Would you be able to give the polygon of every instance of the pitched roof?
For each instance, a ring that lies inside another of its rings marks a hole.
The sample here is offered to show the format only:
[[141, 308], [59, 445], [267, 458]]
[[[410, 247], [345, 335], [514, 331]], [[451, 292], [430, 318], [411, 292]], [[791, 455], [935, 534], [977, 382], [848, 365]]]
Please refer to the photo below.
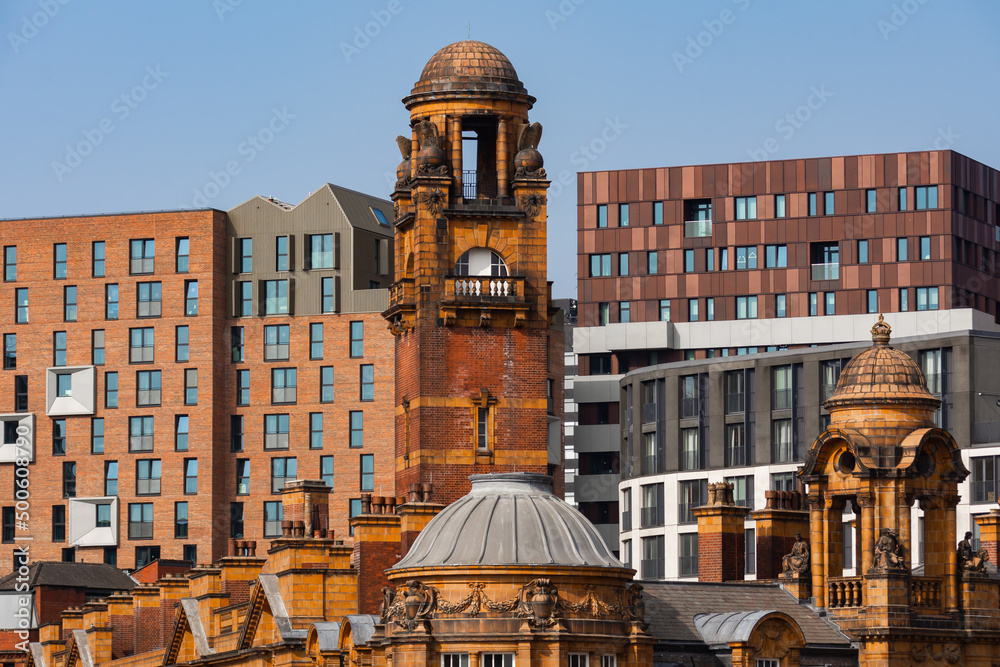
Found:
[[797, 599], [777, 584], [684, 582], [652, 582], [642, 581], [645, 606], [645, 620], [650, 623], [650, 631], [659, 642], [704, 643], [695, 620], [698, 615], [770, 610], [783, 612], [795, 620], [802, 631], [807, 644], [850, 646], [850, 640], [831, 623], [806, 606], [798, 603]]
[[[51, 586], [109, 590], [131, 590], [136, 584], [134, 580], [114, 566], [95, 563], [65, 562], [51, 562], [41, 561], [29, 564], [28, 585], [32, 588], [39, 586]], [[0, 590], [14, 590], [19, 575], [15, 572], [0, 578]]]

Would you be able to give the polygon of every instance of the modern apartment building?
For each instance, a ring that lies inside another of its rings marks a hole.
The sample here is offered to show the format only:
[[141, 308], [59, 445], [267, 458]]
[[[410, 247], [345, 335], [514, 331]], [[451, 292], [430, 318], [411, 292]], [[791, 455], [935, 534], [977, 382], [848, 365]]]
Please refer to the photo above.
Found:
[[[822, 403], [833, 394], [842, 367], [868, 345], [853, 343], [660, 365], [630, 372], [622, 379], [621, 462], [621, 557], [647, 579], [698, 577], [697, 519], [691, 510], [706, 503], [708, 484], [725, 481], [734, 484], [734, 501], [750, 510], [765, 508], [765, 490], [796, 491], [796, 473], [814, 439], [828, 427], [830, 418]], [[958, 532], [979, 530], [971, 515], [988, 512], [996, 503], [996, 462], [1000, 457], [1000, 379], [994, 371], [1000, 364], [1000, 334], [963, 331], [893, 340], [893, 347], [910, 355], [924, 373], [929, 391], [943, 402], [934, 417], [937, 425], [950, 431], [962, 446], [962, 460], [973, 474], [959, 486], [962, 499], [957, 509]], [[922, 564], [923, 512], [914, 504], [911, 524], [916, 527], [911, 558], [914, 568]], [[745, 526], [747, 579], [755, 577], [755, 522], [748, 516]], [[853, 563], [857, 540], [852, 529], [844, 530], [844, 563]], [[846, 526], [857, 519], [849, 508], [843, 519]], [[891, 325], [901, 319], [898, 313], [887, 318]]]
[[[12, 567], [16, 538], [30, 535], [32, 560], [82, 560], [136, 567], [158, 557], [200, 562], [223, 556], [230, 536], [258, 541], [260, 549], [281, 532], [280, 490], [286, 480], [304, 476], [327, 480], [339, 509], [329, 527], [347, 535], [349, 513], [359, 511], [360, 492], [392, 487], [392, 421], [373, 408], [392, 401], [391, 339], [378, 313], [388, 304], [391, 258], [391, 203], [327, 185], [296, 207], [258, 196], [229, 212], [206, 210], [4, 221], [0, 233], [3, 255], [2, 298], [11, 306], [3, 318], [3, 368], [0, 372], [3, 438], [0, 454], [0, 486], [11, 490], [2, 500], [1, 570]], [[18, 507], [18, 499], [31, 503], [27, 518]]]
[[578, 420], [574, 436], [576, 452], [590, 452], [596, 468], [581, 463], [575, 500], [593, 518], [612, 517], [603, 531], [617, 533], [618, 494], [604, 485], [580, 483], [589, 473], [601, 478], [605, 469], [619, 469], [619, 382], [626, 372], [657, 364], [866, 340], [875, 313], [890, 313], [896, 335], [906, 337], [973, 330], [996, 331], [999, 291], [997, 257], [1000, 243], [1000, 172], [952, 151], [923, 152], [579, 173], [578, 178], [578, 326], [573, 335], [579, 370], [573, 384]]

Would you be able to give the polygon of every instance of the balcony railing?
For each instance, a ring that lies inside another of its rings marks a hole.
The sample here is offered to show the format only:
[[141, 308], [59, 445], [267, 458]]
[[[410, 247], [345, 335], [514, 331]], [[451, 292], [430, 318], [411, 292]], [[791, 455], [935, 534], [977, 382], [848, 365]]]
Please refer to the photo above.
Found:
[[644, 424], [648, 423], [652, 423], [656, 421], [656, 403], [645, 403], [642, 408], [642, 420]]
[[680, 467], [683, 471], [700, 469], [700, 452], [696, 450], [692, 451], [681, 451]]
[[695, 418], [699, 416], [698, 403], [698, 399], [695, 397], [686, 397], [681, 399], [681, 418]]
[[621, 531], [628, 531], [632, 530], [631, 511], [623, 511], [621, 519]]
[[725, 450], [725, 465], [728, 467], [736, 467], [746, 465], [746, 450], [745, 446], [727, 446]]
[[828, 608], [855, 608], [863, 606], [863, 593], [864, 585], [861, 577], [839, 577], [837, 578], [828, 578]]
[[772, 410], [783, 410], [791, 408], [791, 399], [792, 393], [790, 388], [788, 389], [775, 389], [773, 393]]
[[940, 608], [941, 604], [941, 578], [917, 577], [911, 578], [911, 602], [913, 606], [925, 608]]
[[686, 238], [699, 237], [712, 237], [712, 220], [697, 220], [695, 221], [685, 221], [684, 226], [684, 234]]
[[741, 393], [734, 394], [726, 394], [726, 414], [742, 414], [745, 410], [745, 394]]
[[641, 573], [641, 577], [644, 579], [658, 579], [660, 576], [660, 569], [661, 561], [657, 559], [642, 559], [640, 563]]
[[839, 262], [837, 263], [815, 263], [811, 265], [811, 280], [817, 281], [824, 280], [835, 280], [839, 279]]
[[518, 302], [523, 300], [524, 278], [520, 277], [497, 277], [462, 276], [450, 278], [446, 284], [446, 300], [450, 299], [480, 301]]
[[659, 526], [663, 524], [663, 520], [659, 512], [659, 507], [643, 507], [641, 510], [641, 528]]
[[642, 474], [647, 475], [659, 472], [659, 461], [657, 456], [643, 456], [643, 469]]
[[497, 197], [498, 190], [497, 181], [497, 173], [488, 171], [463, 171], [463, 199], [492, 198]]

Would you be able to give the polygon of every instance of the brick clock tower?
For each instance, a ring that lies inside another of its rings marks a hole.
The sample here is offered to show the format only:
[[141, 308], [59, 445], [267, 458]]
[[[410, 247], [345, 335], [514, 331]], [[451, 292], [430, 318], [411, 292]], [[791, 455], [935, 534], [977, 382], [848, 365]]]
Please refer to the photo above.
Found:
[[396, 137], [403, 157], [392, 199], [395, 204], [395, 279], [385, 316], [396, 339], [396, 496], [403, 496], [417, 484], [433, 484], [433, 501], [447, 504], [469, 492], [469, 474], [518, 471], [555, 475], [560, 493], [563, 331], [553, 330], [554, 313], [546, 271], [546, 178], [538, 148], [542, 127], [527, 120], [535, 99], [527, 93], [509, 60], [494, 47], [477, 41], [461, 41], [443, 48], [431, 58], [404, 104], [410, 112], [411, 137]]

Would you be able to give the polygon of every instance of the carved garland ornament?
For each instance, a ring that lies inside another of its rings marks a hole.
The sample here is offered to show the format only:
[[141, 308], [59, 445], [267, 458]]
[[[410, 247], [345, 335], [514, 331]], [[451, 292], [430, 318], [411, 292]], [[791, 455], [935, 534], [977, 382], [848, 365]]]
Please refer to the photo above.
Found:
[[438, 599], [436, 589], [415, 580], [408, 581], [404, 587], [395, 592], [391, 587], [383, 587], [380, 614], [383, 623], [394, 621], [408, 631], [413, 631], [422, 620], [433, 618], [436, 611], [445, 614], [463, 614], [468, 617], [476, 617], [484, 611], [500, 614], [512, 614], [516, 618], [525, 618], [533, 629], [548, 629], [567, 613], [580, 617], [601, 619], [611, 617], [639, 624], [642, 629], [649, 627], [644, 621], [645, 606], [642, 595], [643, 587], [639, 584], [632, 584], [620, 592], [615, 602], [607, 603], [598, 598], [593, 585], [587, 586], [585, 598], [576, 603], [569, 603], [560, 597], [557, 587], [548, 579], [535, 579], [522, 586], [512, 599], [504, 601], [491, 601], [484, 591], [486, 584], [478, 582], [468, 584], [470, 591], [465, 597], [453, 603]]

